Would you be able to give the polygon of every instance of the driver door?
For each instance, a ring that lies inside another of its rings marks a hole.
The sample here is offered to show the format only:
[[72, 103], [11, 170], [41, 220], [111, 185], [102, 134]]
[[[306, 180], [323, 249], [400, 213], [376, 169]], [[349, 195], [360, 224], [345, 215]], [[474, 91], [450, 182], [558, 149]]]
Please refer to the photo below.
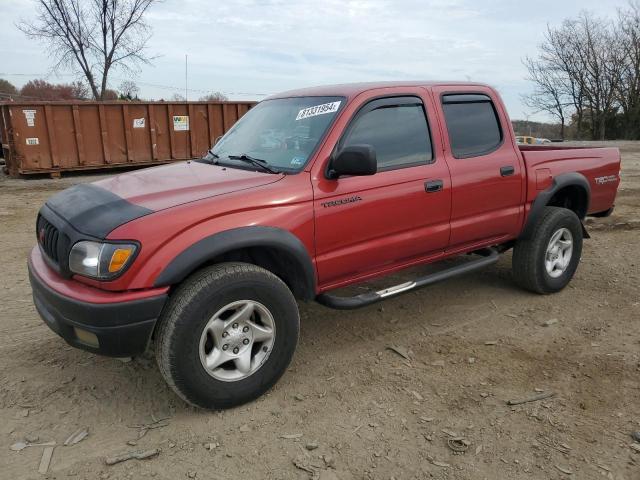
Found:
[[322, 170], [313, 177], [316, 238], [316, 262], [320, 288], [327, 289], [412, 264], [442, 254], [449, 240], [449, 219], [451, 206], [449, 173], [444, 158], [434, 152], [441, 152], [439, 136], [431, 136], [425, 105], [430, 101], [422, 88], [410, 95], [396, 96], [365, 101], [356, 106], [335, 150], [351, 145], [365, 144], [372, 145], [376, 151], [379, 171], [373, 176], [347, 176], [329, 180]]

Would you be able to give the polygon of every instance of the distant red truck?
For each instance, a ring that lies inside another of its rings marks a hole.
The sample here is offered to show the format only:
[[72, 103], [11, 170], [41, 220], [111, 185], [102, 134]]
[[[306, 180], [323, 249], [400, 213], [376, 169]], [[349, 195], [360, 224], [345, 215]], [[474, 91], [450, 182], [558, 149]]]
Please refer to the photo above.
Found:
[[[329, 307], [346, 309], [358, 307], [495, 263], [499, 254], [513, 248], [513, 275], [517, 284], [541, 295], [558, 291], [567, 285], [577, 269], [586, 232], [581, 221], [588, 215], [605, 216], [612, 211], [620, 178], [620, 154], [616, 148], [570, 148], [551, 146], [517, 146], [506, 110], [498, 94], [489, 86], [471, 83], [398, 82], [328, 86], [288, 92], [265, 99], [252, 109], [201, 159], [142, 170], [72, 187], [48, 199], [37, 218], [37, 243], [28, 261], [35, 306], [45, 322], [71, 345], [101, 354], [121, 357], [142, 354], [153, 340], [159, 367], [170, 386], [187, 402], [205, 408], [225, 408], [254, 399], [273, 385], [288, 367], [298, 340], [299, 316], [296, 300], [315, 300]], [[467, 261], [412, 281], [352, 297], [338, 296], [332, 290], [389, 274], [399, 269], [471, 253]]]

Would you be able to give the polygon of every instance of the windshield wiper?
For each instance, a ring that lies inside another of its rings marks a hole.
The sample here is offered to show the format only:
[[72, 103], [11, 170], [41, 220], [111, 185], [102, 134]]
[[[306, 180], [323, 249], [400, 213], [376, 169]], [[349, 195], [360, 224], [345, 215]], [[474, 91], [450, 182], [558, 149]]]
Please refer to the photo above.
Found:
[[228, 155], [227, 158], [234, 160], [240, 160], [253, 165], [257, 166], [270, 173], [274, 174], [281, 173], [269, 166], [268, 162], [262, 159], [256, 158], [243, 153], [244, 154], [238, 155]]
[[209, 163], [215, 165], [218, 163], [219, 155], [213, 152], [213, 149], [209, 149], [205, 155], [200, 159], [198, 161]]

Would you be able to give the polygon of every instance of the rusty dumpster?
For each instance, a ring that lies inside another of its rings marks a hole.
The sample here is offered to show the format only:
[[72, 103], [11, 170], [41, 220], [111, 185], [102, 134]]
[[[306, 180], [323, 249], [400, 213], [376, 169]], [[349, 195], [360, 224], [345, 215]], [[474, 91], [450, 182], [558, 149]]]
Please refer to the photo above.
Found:
[[53, 176], [69, 171], [149, 165], [200, 157], [256, 102], [122, 102], [73, 101], [69, 102], [0, 102], [0, 135], [7, 172], [13, 176], [28, 174], [49, 173]]

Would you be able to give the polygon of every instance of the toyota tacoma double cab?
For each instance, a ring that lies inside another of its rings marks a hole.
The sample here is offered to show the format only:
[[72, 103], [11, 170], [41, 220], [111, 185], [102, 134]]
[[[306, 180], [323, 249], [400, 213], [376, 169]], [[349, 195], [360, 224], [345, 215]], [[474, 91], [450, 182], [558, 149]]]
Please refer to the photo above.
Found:
[[[173, 390], [188, 403], [205, 408], [227, 408], [256, 398], [274, 385], [290, 364], [300, 331], [297, 301], [315, 300], [328, 307], [344, 309], [356, 308], [495, 263], [503, 252], [512, 249], [513, 279], [523, 288], [542, 295], [562, 290], [576, 273], [586, 232], [582, 222], [587, 215], [604, 216], [611, 213], [620, 179], [620, 155], [618, 149], [518, 145], [504, 105], [494, 88], [476, 83], [398, 82], [338, 85], [296, 90], [272, 96], [257, 104], [220, 139], [203, 158], [126, 173], [87, 184], [76, 185], [51, 197], [41, 208], [36, 223], [37, 245], [31, 252], [28, 264], [35, 306], [46, 324], [73, 346], [104, 355], [127, 357], [142, 354], [153, 342], [160, 371]], [[422, 264], [432, 263], [455, 256], [464, 256], [431, 274], [377, 291], [351, 296], [335, 294], [337, 289]]]

